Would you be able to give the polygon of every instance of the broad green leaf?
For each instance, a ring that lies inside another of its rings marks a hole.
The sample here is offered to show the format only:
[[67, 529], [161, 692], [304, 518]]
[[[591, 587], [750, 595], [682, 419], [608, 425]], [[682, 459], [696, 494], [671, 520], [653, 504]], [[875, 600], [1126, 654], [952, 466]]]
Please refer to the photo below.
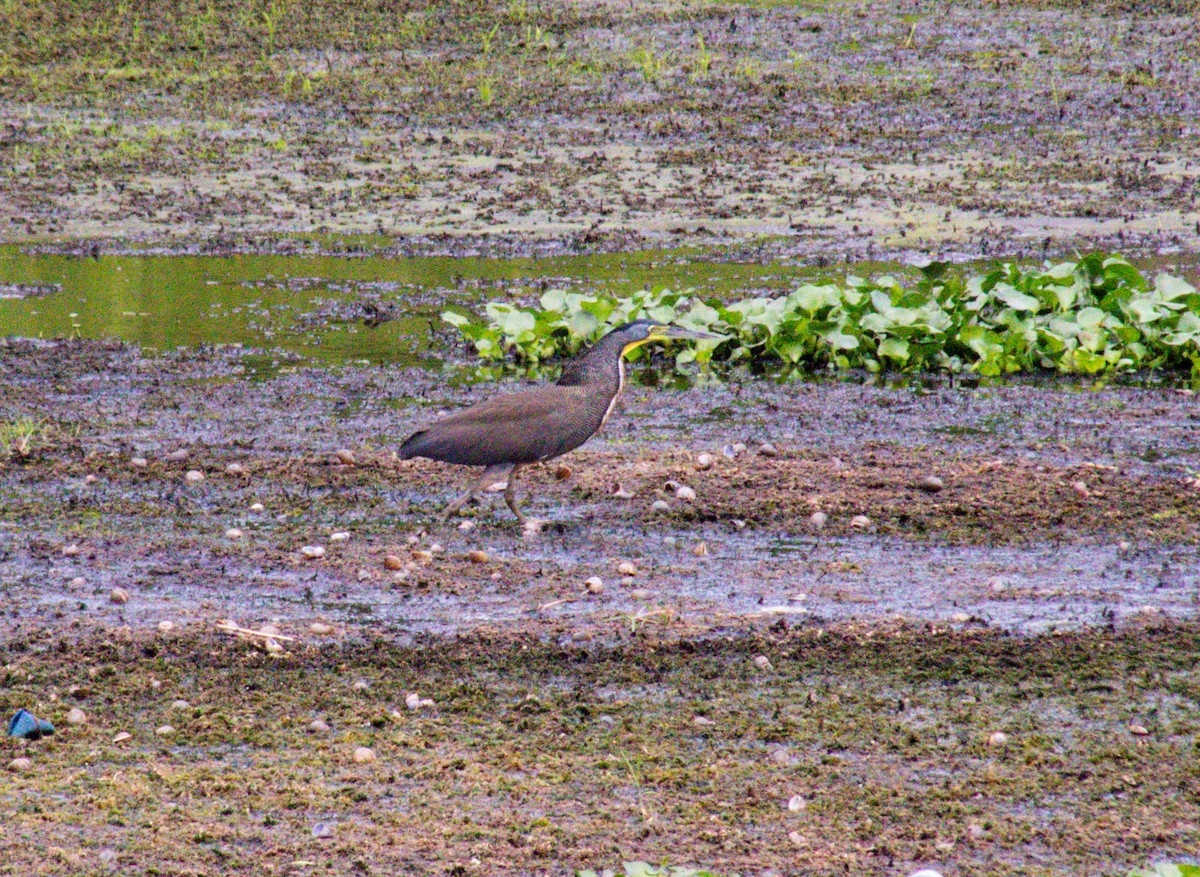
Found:
[[857, 338], [852, 335], [847, 334], [839, 330], [832, 330], [822, 336], [826, 342], [830, 344], [835, 350], [853, 350], [859, 348], [859, 342]]
[[909, 358], [909, 343], [903, 340], [894, 338], [890, 338], [883, 341], [879, 346], [878, 351], [881, 357], [885, 356], [896, 360], [902, 363], [906, 363]]
[[1155, 278], [1154, 287], [1159, 299], [1163, 301], [1173, 301], [1197, 293], [1197, 289], [1181, 278], [1164, 273], [1159, 273]]
[[822, 308], [837, 302], [838, 296], [836, 287], [805, 284], [792, 291], [788, 298], [799, 308], [811, 314]]
[[1016, 310], [1030, 311], [1035, 312], [1040, 310], [1041, 304], [1037, 298], [1026, 294], [1006, 283], [1002, 283], [997, 285], [993, 291], [997, 300]]

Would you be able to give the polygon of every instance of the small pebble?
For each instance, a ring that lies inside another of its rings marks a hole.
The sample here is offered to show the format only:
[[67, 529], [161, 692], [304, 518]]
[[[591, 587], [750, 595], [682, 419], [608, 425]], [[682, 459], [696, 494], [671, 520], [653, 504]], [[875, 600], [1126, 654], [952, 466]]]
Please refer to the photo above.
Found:
[[966, 623], [970, 621], [970, 615], [963, 612], [956, 612], [950, 618], [950, 620], [955, 623]]
[[168, 725], [159, 726], [155, 731], [156, 735], [165, 737], [174, 735], [176, 733], [176, 729], [172, 726]]
[[745, 520], [737, 519], [733, 519], [731, 523], [735, 531], [741, 531], [745, 529], [747, 525]]
[[744, 452], [747, 450], [747, 446], [741, 442], [734, 442], [731, 447], [734, 454], [739, 454]]
[[790, 842], [794, 845], [801, 848], [809, 846], [806, 838], [798, 832], [792, 830], [788, 836]]
[[191, 708], [190, 707], [189, 701], [178, 699], [171, 702], [171, 709], [184, 710]]
[[762, 670], [766, 670], [772, 667], [770, 660], [764, 655], [758, 655], [753, 660], [753, 662], [758, 669]]
[[357, 763], [363, 764], [376, 762], [376, 756], [372, 749], [365, 747], [357, 747], [353, 753], [353, 760]]
[[434, 707], [434, 702], [430, 699], [423, 699], [416, 692], [407, 694], [405, 702], [408, 709], [413, 710], [417, 710], [423, 708]]
[[326, 552], [325, 548], [321, 546], [306, 545], [300, 549], [300, 553], [307, 559], [318, 559], [324, 557]]
[[438, 543], [434, 543], [430, 545], [429, 551], [432, 553], [441, 553], [445, 551], [444, 547]]
[[62, 555], [70, 557], [79, 555], [81, 550], [77, 544], [72, 543], [62, 549]]
[[315, 733], [324, 733], [330, 731], [330, 726], [323, 720], [318, 718], [313, 721], [307, 726], [309, 731]]
[[1126, 553], [1131, 549], [1131, 544], [1127, 541], [1122, 541], [1118, 543], [1117, 549], [1119, 553]]
[[643, 601], [651, 599], [652, 594], [648, 589], [640, 588], [631, 590], [630, 597], [635, 600]]
[[430, 562], [433, 558], [433, 554], [431, 551], [421, 550], [414, 550], [410, 552], [411, 558], [415, 561], [422, 564]]
[[864, 515], [859, 515], [852, 518], [851, 522], [851, 526], [858, 529], [866, 529], [871, 526], [871, 522], [870, 518]]
[[1086, 483], [1082, 481], [1077, 481], [1072, 483], [1071, 488], [1082, 498], [1089, 498], [1091, 495], [1090, 491]]
[[390, 554], [385, 556], [384, 561], [385, 568], [389, 570], [399, 570], [404, 568], [404, 560], [399, 556]]
[[268, 637], [264, 643], [264, 648], [267, 652], [267, 653], [275, 656], [283, 654], [285, 650], [281, 643], [273, 637]]
[[468, 520], [463, 520], [458, 526], [458, 530], [462, 532], [470, 532], [476, 528], [475, 522]]
[[522, 532], [523, 538], [532, 538], [540, 533], [544, 522], [536, 519], [527, 519], [522, 526]]
[[355, 465], [355, 455], [351, 450], [343, 448], [335, 451], [335, 456], [340, 463], [351, 466]]
[[319, 822], [314, 824], [311, 831], [314, 838], [328, 838], [334, 835], [333, 826], [327, 823]]
[[327, 623], [318, 621], [316, 622], [312, 622], [309, 626], [310, 633], [320, 636], [328, 636], [333, 634], [335, 630], [333, 626]]
[[651, 510], [657, 512], [664, 512], [669, 511], [670, 507], [666, 501], [660, 499], [655, 501], [651, 505]]
[[560, 464], [555, 469], [554, 476], [557, 481], [564, 481], [570, 478], [572, 474], [570, 467], [564, 464]]
[[1136, 724], [1130, 724], [1128, 729], [1131, 733], [1137, 736], [1147, 736], [1150, 732], [1144, 725], [1134, 723]]
[[626, 576], [635, 576], [639, 570], [633, 562], [625, 561], [618, 564], [617, 570], [619, 574]]
[[913, 873], [908, 877], [942, 877], [941, 873], [931, 869], [922, 869]]
[[147, 467], [148, 463], [147, 459], [142, 457], [135, 457], [130, 460], [130, 465], [135, 468], [143, 468]]
[[790, 757], [786, 749], [781, 748], [777, 748], [772, 750], [769, 757], [771, 761], [777, 764], [786, 765], [790, 763]]
[[1003, 593], [1007, 588], [1007, 583], [1002, 577], [994, 576], [988, 579], [988, 583], [989, 589], [994, 593]]
[[198, 470], [189, 470], [185, 475], [185, 480], [190, 483], [198, 483], [204, 480], [204, 474]]
[[132, 734], [125, 732], [119, 732], [114, 737], [112, 742], [115, 744], [119, 744], [132, 739]]
[[254, 502], [250, 507], [250, 512], [260, 513], [265, 511], [265, 506], [259, 502]]
[[613, 497], [621, 499], [627, 499], [632, 498], [635, 494], [625, 489], [620, 483], [616, 483], [612, 495]]
[[224, 470], [225, 474], [233, 476], [242, 475], [246, 473], [246, 469], [244, 465], [240, 463], [234, 462], [227, 465]]
[[936, 493], [942, 490], [945, 486], [943, 480], [936, 476], [924, 476], [917, 484], [918, 489], [928, 493]]
[[758, 447], [758, 452], [761, 456], [770, 457], [777, 457], [778, 452], [774, 445], [768, 442], [764, 442]]
[[826, 513], [819, 511], [812, 513], [809, 519], [810, 524], [813, 528], [818, 530], [823, 529], [827, 521], [827, 517]]
[[232, 540], [240, 539], [243, 535], [243, 531], [238, 528], [230, 528], [225, 531], [225, 537]]
[[710, 552], [706, 542], [701, 541], [692, 550], [692, 554], [697, 557], [706, 557], [710, 555]]
[[158, 623], [157, 630], [161, 633], [168, 633], [175, 629], [175, 624], [167, 619]]
[[330, 534], [329, 541], [333, 543], [338, 543], [347, 541], [351, 538], [351, 534], [346, 531], [339, 531]]
[[1008, 744], [1009, 737], [1005, 732], [999, 731], [995, 731], [988, 737], [988, 745], [994, 747], [1002, 747]]
[[978, 840], [984, 837], [986, 833], [985, 829], [980, 825], [976, 823], [970, 823], [967, 828], [967, 834], [970, 839], [974, 840]]
[[80, 576], [72, 578], [70, 583], [72, 587], [76, 588], [80, 588], [86, 585], [86, 579]]
[[272, 636], [278, 635], [282, 633], [281, 627], [273, 623], [265, 623], [258, 628], [258, 632], [265, 635]]
[[11, 760], [8, 765], [9, 769], [15, 772], [26, 772], [32, 769], [33, 763], [31, 759], [27, 757], [18, 757]]
[[722, 454], [726, 457], [732, 459], [736, 457], [736, 452], [733, 445], [729, 444], [730, 445], [725, 445], [722, 449]]
[[84, 484], [91, 484], [96, 482], [97, 476], [93, 474], [88, 474], [84, 479]]
[[692, 723], [697, 726], [703, 727], [715, 725], [715, 721], [704, 716], [695, 716]]
[[173, 462], [181, 462], [187, 459], [189, 455], [189, 450], [185, 448], [181, 448], [169, 453], [166, 457], [167, 460]]
[[355, 691], [364, 691], [370, 688], [370, 683], [364, 679], [357, 679], [352, 685], [352, 689]]
[[688, 502], [694, 501], [696, 498], [696, 494], [693, 488], [685, 485], [677, 488], [675, 492], [676, 498]]
[[68, 712], [65, 719], [68, 724], [75, 725], [85, 724], [87, 721], [86, 713], [82, 709], [75, 707]]
[[481, 550], [473, 550], [467, 553], [467, 559], [473, 563], [486, 563], [489, 559], [489, 555], [485, 552]]
[[808, 802], [802, 795], [794, 795], [788, 800], [787, 809], [791, 812], [801, 812], [807, 809]]
[[419, 537], [414, 534], [410, 534], [406, 539], [406, 544], [411, 545], [417, 545], [420, 541]]
[[588, 593], [593, 594], [599, 594], [603, 592], [603, 582], [601, 578], [597, 576], [589, 577], [585, 582], [585, 588]]
[[711, 468], [715, 461], [714, 455], [705, 452], [698, 455], [695, 462], [695, 468], [698, 470], [703, 471]]
[[664, 546], [673, 549], [678, 547], [678, 539], [674, 536], [664, 536], [661, 541]]

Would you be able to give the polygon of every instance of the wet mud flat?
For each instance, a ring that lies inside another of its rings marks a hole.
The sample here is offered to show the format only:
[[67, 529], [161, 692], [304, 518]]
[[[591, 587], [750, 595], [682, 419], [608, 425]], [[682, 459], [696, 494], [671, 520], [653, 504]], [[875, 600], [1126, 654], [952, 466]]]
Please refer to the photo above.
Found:
[[[986, 386], [740, 379], [681, 390], [632, 385], [607, 432], [564, 459], [531, 469], [519, 482], [528, 514], [546, 521], [539, 534], [524, 533], [496, 495], [480, 497], [460, 518], [442, 524], [437, 511], [462, 488], [468, 472], [428, 461], [398, 461], [394, 449], [420, 423], [510, 386], [490, 384], [451, 387], [440, 373], [402, 368], [301, 369], [260, 382], [236, 376], [240, 350], [146, 359], [119, 344], [9, 342], [3, 364], [6, 423], [29, 425], [25, 452], [13, 452], [3, 470], [6, 586], [25, 623], [63, 613], [108, 623], [216, 619], [374, 624], [396, 636], [458, 631], [487, 623], [536, 625], [546, 618], [595, 619], [661, 610], [708, 629], [774, 615], [808, 623], [870, 618], [980, 625], [1025, 632], [1118, 622], [1138, 613], [1191, 619], [1197, 608], [1200, 529], [1200, 415], [1188, 390], [1030, 380]], [[137, 597], [119, 607], [106, 599], [116, 585]], [[602, 594], [585, 594], [584, 582], [595, 575], [606, 583]], [[323, 547], [323, 558], [305, 559], [304, 546]], [[676, 497], [680, 485], [694, 489], [693, 501]], [[389, 554], [404, 561], [400, 570], [384, 567]]]
[[[0, 586], [5, 608], [2, 707], [32, 707], [61, 726], [58, 737], [7, 752], [30, 767], [0, 775], [17, 800], [2, 842], [8, 860], [70, 873], [143, 872], [152, 855], [162, 873], [323, 873], [350, 865], [365, 873], [563, 873], [635, 860], [702, 864], [724, 874], [905, 872], [924, 864], [963, 874], [1116, 873], [1157, 858], [1194, 858], [1200, 802], [1195, 769], [1200, 512], [1195, 398], [1167, 385], [1105, 386], [1034, 380], [990, 386], [744, 380], [678, 390], [634, 384], [605, 434], [561, 462], [528, 473], [528, 512], [548, 522], [528, 538], [493, 495], [444, 526], [435, 511], [459, 489], [463, 473], [427, 461], [396, 462], [395, 444], [421, 421], [508, 385], [452, 386], [445, 376], [410, 368], [297, 369], [261, 382], [244, 377], [239, 350], [216, 348], [148, 359], [120, 343], [7, 341], [0, 362], [5, 424], [25, 424], [25, 442], [0, 469]], [[224, 619], [281, 630], [281, 653], [216, 631]], [[691, 485], [695, 501], [679, 501], [670, 483]], [[85, 710], [86, 724], [65, 724], [71, 706]], [[355, 762], [356, 748], [370, 747], [376, 761]]]
[[376, 234], [382, 247], [408, 252], [560, 253], [691, 245], [721, 246], [748, 257], [791, 255], [811, 260], [1062, 256], [1103, 247], [1134, 255], [1196, 251], [1200, 237], [1195, 185], [1200, 149], [1195, 7], [1187, 2], [1123, 4], [958, 2], [933, 8], [901, 2], [776, 4], [698, 3], [403, 4], [399, 9], [363, 3], [210, 4], [193, 0], [136, 15], [64, 1], [6, 17], [0, 35], [14, 49], [0, 93], [0, 241], [79, 242], [110, 248], [132, 241], [196, 250], [306, 234]]

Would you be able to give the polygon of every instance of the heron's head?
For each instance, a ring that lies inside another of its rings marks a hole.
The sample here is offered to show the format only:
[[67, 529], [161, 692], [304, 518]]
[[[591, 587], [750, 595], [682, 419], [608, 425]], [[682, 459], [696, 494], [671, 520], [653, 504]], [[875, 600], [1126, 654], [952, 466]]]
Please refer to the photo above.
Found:
[[622, 355], [627, 354], [634, 349], [646, 343], [673, 339], [712, 340], [721, 340], [721, 336], [646, 319], [641, 319], [624, 324], [612, 330], [611, 335], [619, 337], [622, 341]]

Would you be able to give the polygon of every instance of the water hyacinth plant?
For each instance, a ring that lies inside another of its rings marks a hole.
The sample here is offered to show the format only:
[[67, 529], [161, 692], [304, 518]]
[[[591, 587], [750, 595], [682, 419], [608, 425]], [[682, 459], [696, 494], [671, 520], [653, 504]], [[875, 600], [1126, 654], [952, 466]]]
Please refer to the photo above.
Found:
[[1006, 264], [984, 274], [966, 276], [942, 263], [929, 264], [909, 288], [891, 276], [802, 283], [785, 296], [750, 298], [728, 303], [697, 298], [694, 291], [645, 290], [624, 298], [551, 289], [541, 296], [539, 309], [489, 302], [482, 324], [454, 311], [443, 314], [486, 360], [512, 359], [534, 367], [553, 357], [570, 356], [617, 324], [645, 317], [723, 335], [726, 340], [703, 342], [678, 352], [676, 363], [773, 362], [809, 370], [862, 368], [868, 370], [974, 372], [986, 376], [1041, 370], [1086, 374], [1160, 368], [1190, 370], [1192, 381], [1200, 381], [1200, 291], [1180, 278], [1163, 273], [1150, 280], [1123, 258], [1096, 254], [1034, 270]]

